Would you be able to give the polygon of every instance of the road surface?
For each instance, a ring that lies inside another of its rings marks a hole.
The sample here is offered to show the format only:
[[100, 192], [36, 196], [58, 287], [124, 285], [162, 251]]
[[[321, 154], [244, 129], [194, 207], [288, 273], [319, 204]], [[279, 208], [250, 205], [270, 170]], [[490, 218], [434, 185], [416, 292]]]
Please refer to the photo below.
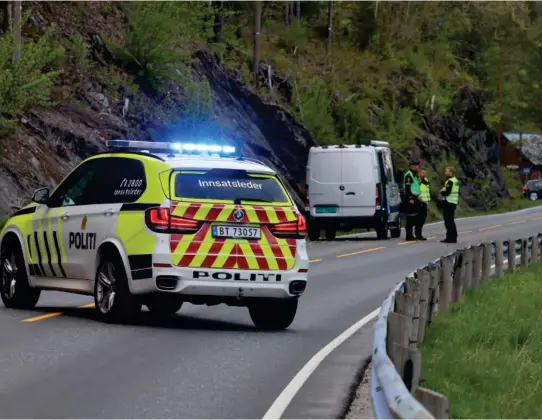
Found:
[[[425, 242], [405, 243], [403, 239], [378, 241], [373, 233], [359, 235], [353, 239], [339, 238], [332, 242], [309, 243], [309, 254], [312, 260], [308, 289], [300, 304], [297, 318], [288, 331], [273, 333], [258, 332], [254, 328], [245, 308], [209, 307], [185, 305], [171, 321], [153, 322], [145, 313], [137, 325], [125, 326], [108, 325], [98, 322], [90, 306], [92, 298], [45, 291], [34, 311], [8, 310], [0, 304], [0, 416], [7, 418], [261, 418], [292, 378], [314, 354], [354, 323], [375, 309], [392, 287], [414, 269], [455, 249], [484, 240], [525, 237], [542, 231], [542, 206], [520, 212], [467, 219], [457, 221], [460, 243], [453, 245], [440, 244], [444, 231], [442, 223], [425, 227], [424, 235], [432, 239]], [[372, 335], [369, 328], [337, 349], [326, 364], [316, 371], [285, 412], [286, 417], [329, 417], [331, 409], [356, 374], [361, 359], [369, 355]]]

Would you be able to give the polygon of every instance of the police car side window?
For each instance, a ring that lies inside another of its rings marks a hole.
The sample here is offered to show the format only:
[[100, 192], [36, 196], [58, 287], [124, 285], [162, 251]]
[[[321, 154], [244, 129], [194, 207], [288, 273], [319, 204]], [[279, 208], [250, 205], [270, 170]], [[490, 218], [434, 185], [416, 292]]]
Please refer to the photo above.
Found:
[[100, 173], [100, 159], [96, 159], [85, 163], [76, 168], [58, 187], [51, 196], [49, 207], [71, 206], [76, 205], [93, 204], [87, 199], [91, 198], [87, 194], [94, 184], [99, 183]]
[[136, 159], [115, 157], [103, 159], [103, 171], [105, 177], [98, 190], [89, 192], [96, 195], [96, 199], [101, 203], [128, 203], [137, 201], [146, 189], [146, 182], [145, 171], [143, 163]]

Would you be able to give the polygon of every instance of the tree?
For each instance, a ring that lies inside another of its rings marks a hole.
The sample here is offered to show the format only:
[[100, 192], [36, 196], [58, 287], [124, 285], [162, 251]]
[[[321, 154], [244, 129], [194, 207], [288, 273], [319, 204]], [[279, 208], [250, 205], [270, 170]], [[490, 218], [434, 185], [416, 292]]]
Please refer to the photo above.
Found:
[[3, 16], [2, 29], [3, 33], [7, 33], [10, 30], [11, 26], [11, 16], [12, 14], [11, 1], [1, 1], [1, 8], [3, 12]]
[[15, 0], [12, 2], [13, 18], [13, 35], [14, 51], [14, 55], [13, 59], [15, 63], [19, 63], [21, 58], [21, 38], [22, 24], [21, 20], [22, 14], [22, 0]]
[[332, 31], [332, 20], [333, 14], [332, 16], [333, 8], [333, 0], [329, 0], [328, 9], [328, 36], [327, 51], [328, 55], [331, 51]]
[[260, 42], [261, 23], [262, 7], [262, 1], [255, 1], [255, 19], [254, 42], [254, 61], [253, 65], [254, 81], [254, 88], [257, 89], [259, 85], [258, 83], [258, 79], [261, 49]]

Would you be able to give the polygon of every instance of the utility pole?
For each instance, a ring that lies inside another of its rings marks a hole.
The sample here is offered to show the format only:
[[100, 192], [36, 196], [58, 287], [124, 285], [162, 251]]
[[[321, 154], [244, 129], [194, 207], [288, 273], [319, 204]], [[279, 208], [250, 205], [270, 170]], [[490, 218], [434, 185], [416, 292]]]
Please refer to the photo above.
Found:
[[12, 2], [13, 12], [13, 35], [14, 51], [14, 55], [13, 59], [14, 63], [19, 63], [21, 56], [21, 36], [22, 27], [21, 29], [22, 7], [22, 0], [15, 0]]
[[257, 89], [259, 84], [258, 81], [259, 70], [260, 58], [260, 42], [261, 22], [262, 6], [262, 2], [257, 0], [255, 3], [255, 21], [254, 44], [254, 61], [253, 65], [254, 81], [254, 88]]

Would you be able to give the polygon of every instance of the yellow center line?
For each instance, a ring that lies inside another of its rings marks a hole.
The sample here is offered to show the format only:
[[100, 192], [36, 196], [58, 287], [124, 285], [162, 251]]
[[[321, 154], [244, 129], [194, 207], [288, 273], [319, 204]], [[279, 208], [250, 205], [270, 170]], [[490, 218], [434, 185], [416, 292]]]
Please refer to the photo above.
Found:
[[[51, 312], [53, 313], [49, 313], [29, 318], [23, 320], [23, 322], [34, 322], [54, 317], [59, 316], [63, 314], [62, 312]], [[96, 305], [92, 302], [81, 306], [78, 308], [90, 308], [95, 306]]]
[[491, 226], [483, 228], [478, 229], [478, 231], [482, 231], [489, 230], [501, 227], [504, 225], [493, 225], [495, 226]]
[[315, 260], [310, 260], [310, 263], [320, 262], [323, 260], [321, 259], [313, 259]]
[[420, 241], [404, 241], [406, 242], [402, 242], [397, 245], [405, 245], [417, 243]]
[[371, 252], [383, 249], [385, 249], [385, 247], [377, 247], [375, 248], [367, 249], [354, 252], [345, 254], [338, 255], [335, 257], [340, 258], [355, 255]]
[[459, 234], [463, 234], [470, 233], [474, 232], [472, 230], [469, 230], [465, 231], [461, 231], [457, 233]]
[[542, 217], [536, 217], [532, 220], [542, 220]]
[[38, 321], [57, 316], [62, 315], [62, 312], [52, 312], [54, 313], [50, 313], [42, 315], [29, 318], [23, 320], [23, 322], [33, 322]]
[[432, 236], [430, 237], [426, 238], [429, 240], [436, 239], [436, 236]]
[[522, 223], [524, 223], [527, 221], [525, 220], [521, 220], [519, 221], [515, 221], [508, 224], [510, 225], [514, 225]]

